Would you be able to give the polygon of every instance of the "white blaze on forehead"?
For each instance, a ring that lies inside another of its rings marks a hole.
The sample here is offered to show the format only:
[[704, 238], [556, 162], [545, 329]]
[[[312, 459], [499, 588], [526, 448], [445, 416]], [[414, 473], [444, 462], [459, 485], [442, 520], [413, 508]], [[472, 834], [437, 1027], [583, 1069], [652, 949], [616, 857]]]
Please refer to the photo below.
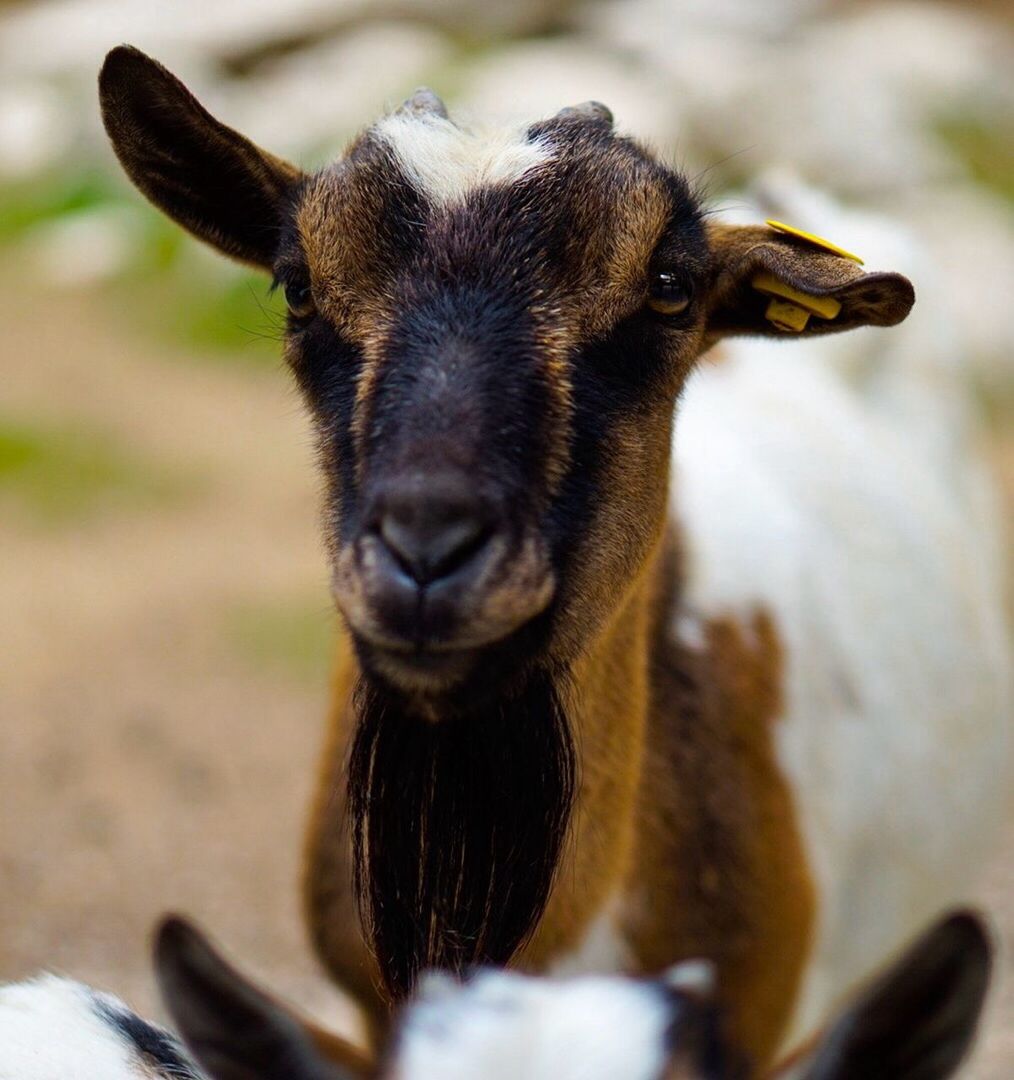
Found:
[[508, 128], [485, 132], [473, 132], [460, 128], [451, 121], [435, 114], [395, 113], [376, 123], [374, 132], [388, 143], [408, 177], [424, 194], [437, 203], [444, 204], [459, 201], [470, 191], [483, 186], [512, 183], [551, 157], [550, 147], [543, 141], [529, 139], [525, 128]]
[[397, 1057], [397, 1080], [475, 1080], [476, 1076], [488, 1080], [613, 1080], [620, 1076], [633, 1080], [659, 1080], [667, 1060], [667, 1039], [676, 1002], [658, 986], [619, 977], [599, 976], [567, 980], [527, 977], [515, 973], [487, 972], [463, 987], [451, 989], [444, 983], [426, 989], [407, 1014]]

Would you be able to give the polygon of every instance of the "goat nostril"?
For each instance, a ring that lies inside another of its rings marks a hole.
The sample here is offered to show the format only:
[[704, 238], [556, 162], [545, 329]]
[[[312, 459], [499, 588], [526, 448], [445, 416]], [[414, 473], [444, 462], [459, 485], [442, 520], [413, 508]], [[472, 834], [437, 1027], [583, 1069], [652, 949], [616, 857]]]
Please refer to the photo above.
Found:
[[389, 511], [381, 517], [378, 527], [380, 538], [403, 570], [419, 584], [426, 584], [448, 575], [463, 565], [484, 546], [488, 536], [483, 524], [478, 518], [464, 515], [449, 517], [442, 515], [403, 515]]

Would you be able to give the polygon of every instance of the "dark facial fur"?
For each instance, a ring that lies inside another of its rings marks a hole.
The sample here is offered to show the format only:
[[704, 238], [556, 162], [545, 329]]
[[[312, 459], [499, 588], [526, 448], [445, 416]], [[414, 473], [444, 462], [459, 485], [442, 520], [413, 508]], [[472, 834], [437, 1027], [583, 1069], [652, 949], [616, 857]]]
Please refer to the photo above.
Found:
[[564, 840], [576, 780], [573, 744], [557, 689], [548, 678], [531, 678], [521, 692], [479, 709], [463, 710], [434, 724], [413, 713], [410, 702], [366, 681], [358, 688], [358, 722], [348, 770], [356, 884], [364, 921], [388, 992], [397, 998], [409, 993], [419, 972], [428, 967], [463, 971], [478, 964], [505, 964], [532, 931], [546, 903]]
[[175, 1037], [163, 1029], [151, 1024], [112, 999], [96, 996], [91, 1004], [96, 1016], [105, 1024], [115, 1031], [126, 1044], [131, 1047], [146, 1075], [170, 1080], [202, 1080], [195, 1065], [189, 1061], [182, 1047]]
[[[680, 277], [691, 296], [702, 291], [710, 260], [699, 210], [686, 182], [598, 120], [574, 116], [537, 125], [517, 139], [539, 149], [539, 161], [510, 182], [477, 185], [448, 202], [411, 176], [382, 128], [361, 137], [342, 163], [305, 182], [294, 204], [276, 270], [281, 281], [311, 287], [310, 314], [293, 319], [287, 352], [318, 425], [320, 458], [328, 484], [328, 536], [335, 567], [336, 596], [354, 632], [367, 670], [404, 688], [440, 693], [474, 667], [497, 677], [513, 663], [520, 665], [552, 639], [564, 653], [593, 629], [617, 588], [632, 577], [658, 531], [665, 495], [671, 406], [696, 351], [702, 314], [697, 298], [678, 317], [661, 317], [646, 306], [652, 272], [664, 269]], [[489, 533], [486, 562], [445, 596], [438, 581], [410, 599], [384, 591], [390, 572], [374, 542], [376, 508], [391, 488], [445, 476], [467, 478], [468, 494]], [[539, 617], [541, 634], [516, 633]], [[434, 651], [447, 661], [429, 677]]]

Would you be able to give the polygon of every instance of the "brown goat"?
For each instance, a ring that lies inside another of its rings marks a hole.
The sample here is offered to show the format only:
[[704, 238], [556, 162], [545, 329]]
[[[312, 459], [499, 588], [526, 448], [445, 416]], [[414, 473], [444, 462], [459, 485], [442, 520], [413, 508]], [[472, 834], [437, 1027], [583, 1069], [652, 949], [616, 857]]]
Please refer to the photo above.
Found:
[[[843, 395], [821, 391], [805, 361], [771, 360], [769, 377], [743, 358], [696, 378], [676, 428], [675, 476], [670, 469], [675, 405], [703, 353], [721, 337], [752, 334], [799, 339], [904, 320], [915, 298], [898, 273], [865, 273], [847, 253], [782, 228], [710, 224], [688, 180], [632, 140], [615, 134], [608, 110], [591, 102], [517, 130], [478, 135], [457, 126], [428, 91], [364, 131], [338, 161], [311, 175], [280, 161], [211, 117], [170, 73], [135, 49], [111, 52], [99, 78], [104, 122], [126, 173], [166, 213], [220, 250], [270, 272], [289, 302], [285, 353], [314, 420], [326, 489], [325, 530], [343, 627], [328, 742], [308, 842], [306, 913], [319, 954], [382, 1027], [389, 1001], [409, 994], [421, 969], [509, 963], [530, 971], [589, 969], [655, 973], [688, 956], [712, 960], [740, 1049], [759, 1066], [820, 1024], [831, 1006], [954, 895], [972, 858], [967, 838], [998, 807], [1001, 686], [988, 599], [971, 602], [961, 569], [921, 550], [911, 530], [928, 512]], [[936, 825], [934, 851], [913, 852], [919, 822], [938, 805], [940, 775], [964, 777], [974, 794]], [[959, 713], [930, 687], [942, 639], [961, 687], [977, 687]], [[927, 621], [912, 596], [931, 596], [944, 618]], [[875, 574], [871, 542], [898, 555]], [[919, 715], [916, 752], [898, 725]]]

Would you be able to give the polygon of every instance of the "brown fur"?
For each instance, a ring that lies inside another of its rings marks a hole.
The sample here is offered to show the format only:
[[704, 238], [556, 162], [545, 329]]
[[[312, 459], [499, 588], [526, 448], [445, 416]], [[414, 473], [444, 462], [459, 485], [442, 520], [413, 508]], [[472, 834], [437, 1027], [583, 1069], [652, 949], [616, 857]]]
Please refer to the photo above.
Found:
[[816, 899], [790, 790], [775, 759], [774, 727], [782, 711], [782, 647], [773, 621], [761, 610], [744, 626], [730, 617], [703, 624], [703, 647], [696, 649], [671, 640], [671, 604], [663, 602], [658, 609], [653, 652], [653, 693], [645, 774], [640, 788], [638, 872], [626, 925], [640, 966], [652, 972], [680, 958], [706, 956], [718, 965], [718, 996], [727, 1005], [736, 1040], [758, 1066], [769, 1063], [792, 1012], [813, 935]]
[[374, 1046], [389, 1024], [388, 1006], [379, 989], [379, 971], [363, 940], [352, 889], [352, 858], [346, 818], [346, 792], [343, 775], [353, 723], [352, 698], [357, 672], [350, 639], [343, 633], [339, 639], [331, 707], [318, 781], [306, 834], [303, 894], [305, 918], [314, 948], [338, 984], [352, 994], [362, 1009]]
[[[678, 575], [671, 540], [667, 554], [648, 558], [627, 597], [574, 667], [570, 713], [578, 738], [581, 785], [570, 842], [545, 914], [534, 935], [514, 962], [525, 970], [540, 971], [578, 946], [602, 906], [620, 891], [623, 927], [637, 972], [656, 972], [681, 959], [707, 956], [717, 964], [720, 996], [728, 1005], [735, 1040], [759, 1066], [770, 1062], [792, 1011], [812, 937], [815, 897], [788, 788], [775, 760], [772, 738], [781, 707], [781, 646], [771, 618], [759, 612], [747, 627], [730, 620], [713, 621], [704, 627], [705, 647], [698, 651], [673, 642], [668, 632]], [[384, 1009], [375, 988], [376, 972], [355, 927], [346, 840], [341, 831], [341, 761], [352, 720], [348, 704], [355, 667], [343, 647], [322, 782], [311, 823], [306, 891], [307, 912], [315, 945], [334, 975], [364, 1001], [374, 1024], [384, 1024]]]
[[578, 742], [580, 789], [572, 827], [571, 840], [544, 917], [528, 947], [518, 956], [518, 966], [531, 971], [541, 970], [579, 944], [590, 923], [617, 887], [633, 870], [635, 823], [628, 809], [634, 804], [640, 779], [648, 695], [647, 674], [638, 659], [648, 642], [648, 611], [643, 599], [648, 574], [644, 574], [620, 609], [614, 613], [590, 649], [575, 666], [573, 677], [575, 689], [569, 707]]
[[[576, 715], [581, 759], [581, 787], [571, 839], [543, 920], [516, 962], [519, 967], [532, 971], [544, 970], [551, 961], [575, 946], [617, 882], [630, 873], [635, 825], [628, 809], [633, 804], [639, 777], [638, 756], [630, 747], [643, 744], [647, 681], [636, 660], [647, 643], [649, 614], [641, 586], [611, 621], [575, 672], [573, 696], [568, 703]], [[351, 859], [344, 821], [341, 769], [354, 721], [350, 705], [356, 670], [348, 648], [343, 644], [320, 783], [311, 816], [307, 848], [308, 861], [304, 883], [305, 908], [314, 945], [333, 975], [363, 1003], [373, 1029], [386, 1024], [386, 1013], [377, 985], [376, 968], [360, 936], [350, 887]], [[642, 650], [629, 648], [639, 640]]]
[[345, 1039], [321, 1028], [309, 1020], [300, 1020], [301, 1026], [322, 1059], [344, 1070], [351, 1076], [367, 1080], [378, 1075], [377, 1064], [373, 1054], [349, 1042]]

